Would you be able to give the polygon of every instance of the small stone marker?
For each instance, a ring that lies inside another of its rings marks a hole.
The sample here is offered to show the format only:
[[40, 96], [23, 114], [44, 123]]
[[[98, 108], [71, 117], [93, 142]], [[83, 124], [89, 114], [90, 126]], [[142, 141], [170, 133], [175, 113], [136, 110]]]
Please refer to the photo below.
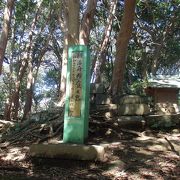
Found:
[[81, 45], [77, 45], [69, 47], [68, 56], [67, 78], [66, 95], [65, 113], [64, 118], [64, 125], [63, 142], [66, 143], [72, 143], [83, 144], [85, 140], [88, 136], [88, 126], [89, 104], [89, 100], [90, 80], [89, 76], [90, 64], [90, 56], [89, 49], [87, 46]]

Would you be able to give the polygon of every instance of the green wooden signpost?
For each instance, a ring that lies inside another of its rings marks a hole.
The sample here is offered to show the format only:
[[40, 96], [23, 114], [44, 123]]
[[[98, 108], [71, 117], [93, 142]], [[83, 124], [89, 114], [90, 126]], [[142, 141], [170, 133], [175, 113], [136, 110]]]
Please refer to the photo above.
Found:
[[88, 136], [88, 127], [89, 105], [89, 98], [90, 80], [89, 76], [90, 66], [90, 54], [89, 49], [87, 46], [81, 45], [76, 45], [69, 47], [68, 54], [67, 80], [66, 85], [66, 101], [65, 106], [64, 125], [63, 142], [66, 143], [72, 143], [83, 144], [85, 140]]

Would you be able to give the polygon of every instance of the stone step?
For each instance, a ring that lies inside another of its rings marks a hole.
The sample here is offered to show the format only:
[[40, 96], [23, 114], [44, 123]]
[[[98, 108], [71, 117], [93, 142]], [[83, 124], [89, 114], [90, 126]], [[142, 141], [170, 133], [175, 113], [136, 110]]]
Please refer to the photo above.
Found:
[[119, 101], [119, 104], [148, 104], [151, 100], [152, 99], [146, 96], [131, 95], [127, 95], [122, 97], [121, 97]]
[[117, 120], [118, 124], [121, 128], [132, 129], [139, 129], [137, 130], [141, 129], [144, 129], [145, 127], [146, 122], [145, 121], [144, 117], [140, 116], [119, 116]]

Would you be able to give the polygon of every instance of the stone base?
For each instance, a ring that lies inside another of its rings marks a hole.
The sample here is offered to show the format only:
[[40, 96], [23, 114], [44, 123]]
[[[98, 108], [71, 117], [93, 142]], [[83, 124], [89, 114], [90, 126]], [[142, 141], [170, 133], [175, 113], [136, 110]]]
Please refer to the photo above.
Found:
[[119, 116], [117, 122], [118, 120], [118, 123], [121, 128], [132, 129], [138, 130], [146, 128], [145, 127], [145, 122], [144, 117], [140, 116]]
[[127, 95], [122, 97], [121, 97], [118, 103], [119, 104], [148, 104], [151, 100], [152, 99], [146, 96], [142, 97], [144, 96], [132, 95]]
[[150, 109], [147, 104], [121, 104], [120, 106], [119, 104], [119, 109], [118, 111], [119, 115], [141, 115], [139, 116], [144, 115], [150, 113]]
[[92, 160], [103, 161], [105, 152], [104, 147], [95, 145], [86, 145], [68, 144], [61, 143], [59, 144], [33, 144], [30, 148], [30, 157], [51, 158], [71, 159], [78, 160]]
[[166, 128], [175, 127], [180, 128], [180, 114], [175, 114], [171, 115], [153, 115], [145, 116], [145, 120], [148, 127], [157, 128]]

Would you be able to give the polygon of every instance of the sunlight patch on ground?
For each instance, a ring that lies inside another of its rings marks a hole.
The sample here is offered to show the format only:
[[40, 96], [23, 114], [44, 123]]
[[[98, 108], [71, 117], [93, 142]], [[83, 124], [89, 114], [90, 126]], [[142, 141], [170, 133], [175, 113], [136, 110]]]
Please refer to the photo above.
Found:
[[99, 144], [105, 148], [115, 148], [121, 146], [125, 146], [120, 142], [113, 142], [111, 143], [100, 143], [102, 144]]
[[104, 176], [108, 176], [113, 177], [114, 180], [120, 178], [127, 178], [128, 176], [128, 174], [124, 171], [126, 170], [121, 170], [118, 168], [113, 168], [115, 169], [111, 169], [106, 171], [102, 173]]
[[27, 147], [19, 148], [21, 147], [9, 147], [7, 151], [0, 154], [2, 160], [7, 161], [11, 161], [9, 160], [14, 161], [21, 161], [25, 159], [26, 153], [29, 148]]
[[152, 137], [143, 135], [143, 136], [138, 137], [135, 139], [139, 141], [148, 140], [152, 140], [153, 138]]

